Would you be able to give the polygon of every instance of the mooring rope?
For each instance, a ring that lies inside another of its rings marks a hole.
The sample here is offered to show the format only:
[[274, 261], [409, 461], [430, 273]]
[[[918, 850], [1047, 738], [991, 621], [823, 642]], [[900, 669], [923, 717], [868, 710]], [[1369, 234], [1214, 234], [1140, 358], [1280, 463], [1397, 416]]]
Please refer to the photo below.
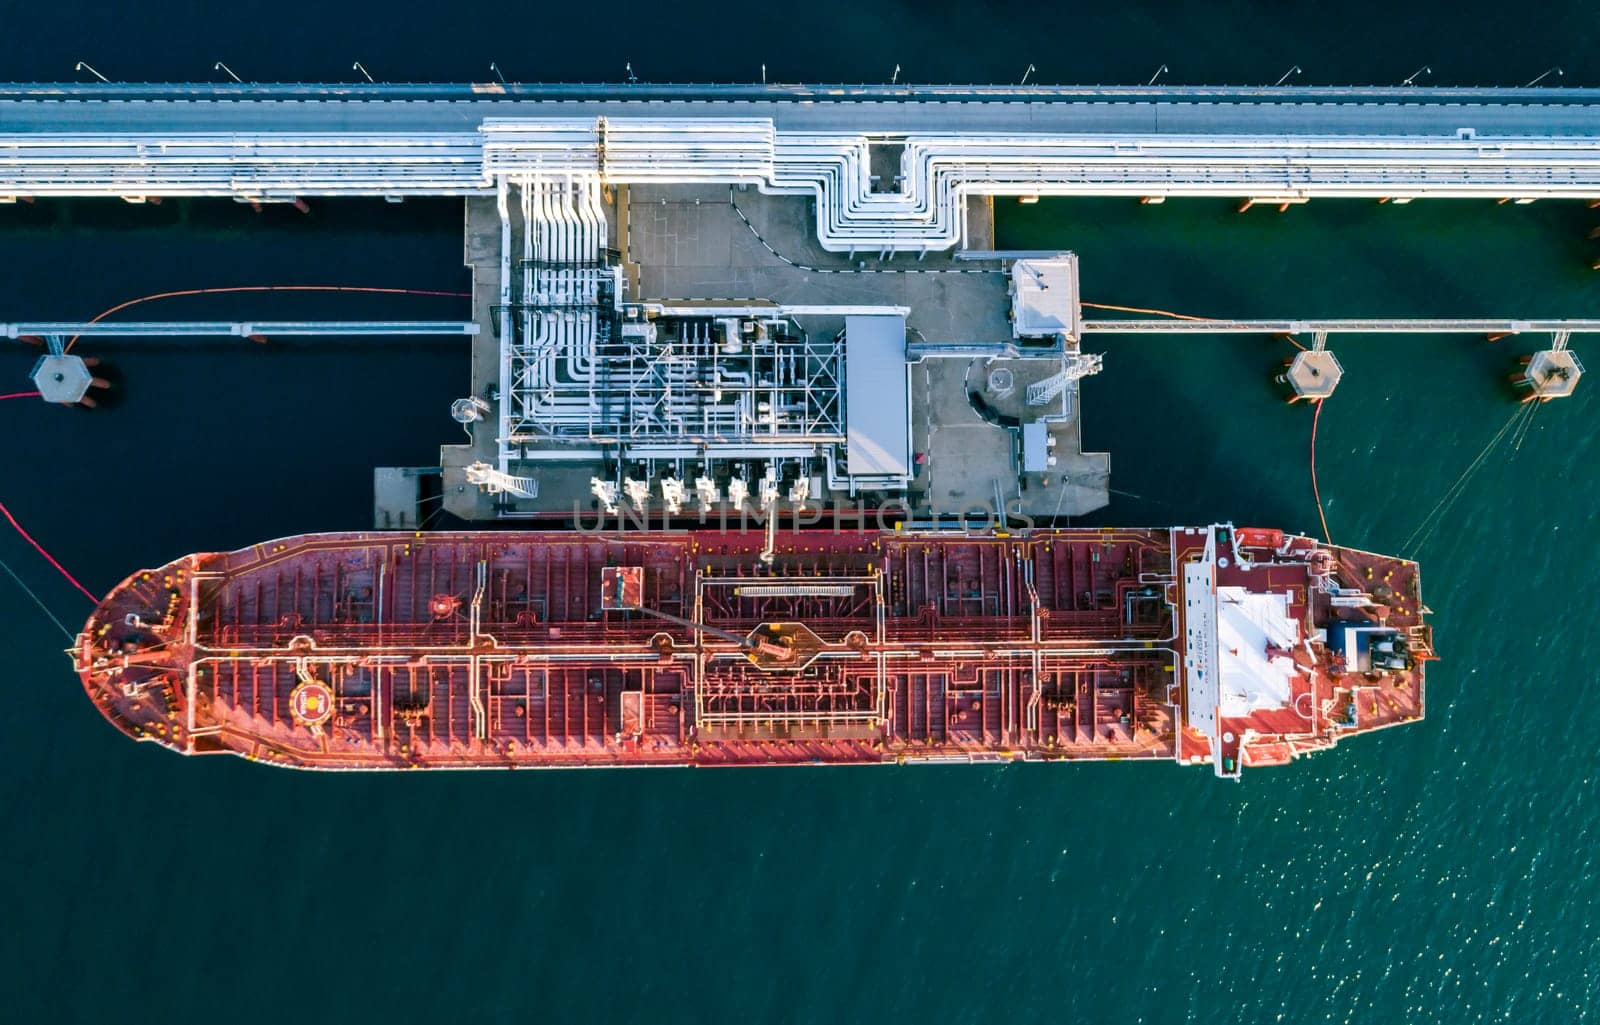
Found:
[[98, 603], [99, 599], [85, 587], [58, 561], [36, 540], [24, 529], [4, 504], [0, 502], [0, 512], [26, 541], [31, 545], [76, 588], [94, 603]]

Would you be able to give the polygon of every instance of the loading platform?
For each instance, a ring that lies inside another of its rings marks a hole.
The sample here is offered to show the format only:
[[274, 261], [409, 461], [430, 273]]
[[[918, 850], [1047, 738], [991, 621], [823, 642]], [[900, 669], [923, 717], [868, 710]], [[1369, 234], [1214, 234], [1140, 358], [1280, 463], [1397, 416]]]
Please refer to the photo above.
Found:
[[[1082, 451], [1083, 381], [1102, 367], [1086, 338], [1123, 333], [1254, 333], [1312, 337], [1282, 376], [1300, 399], [1327, 399], [1343, 372], [1325, 341], [1344, 333], [1551, 334], [1519, 379], [1537, 399], [1570, 395], [1583, 368], [1566, 339], [1600, 328], [1600, 320], [1318, 320], [1086, 319], [1072, 253], [1002, 254], [993, 250], [993, 198], [1051, 195], [1227, 196], [1286, 205], [1315, 197], [1600, 199], [1600, 91], [1548, 89], [576, 86], [101, 85], [0, 87], [0, 200], [52, 196], [224, 196], [246, 202], [301, 202], [303, 196], [466, 196], [466, 262], [474, 271], [470, 316], [459, 322], [44, 322], [0, 325], [7, 337], [41, 337], [52, 349], [42, 379], [59, 402], [87, 401], [87, 368], [65, 352], [67, 336], [460, 335], [471, 339], [469, 386], [449, 410], [469, 439], [440, 450], [442, 508], [463, 520], [570, 522], [596, 517], [672, 524], [712, 516], [803, 519], [814, 507], [894, 506], [919, 523], [975, 515], [993, 526], [1084, 516], [1109, 502], [1109, 455]], [[392, 522], [415, 522], [415, 510], [383, 508]]]

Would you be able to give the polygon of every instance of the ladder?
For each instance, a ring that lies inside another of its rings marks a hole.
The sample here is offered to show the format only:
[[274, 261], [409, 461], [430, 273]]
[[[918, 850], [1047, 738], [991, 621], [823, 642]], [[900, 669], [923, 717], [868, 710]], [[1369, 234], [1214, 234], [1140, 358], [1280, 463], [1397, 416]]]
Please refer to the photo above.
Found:
[[1029, 406], [1043, 406], [1061, 395], [1071, 383], [1084, 377], [1098, 373], [1102, 370], [1103, 357], [1099, 354], [1069, 353], [1063, 357], [1061, 370], [1049, 377], [1029, 385], [1026, 391], [1026, 401]]

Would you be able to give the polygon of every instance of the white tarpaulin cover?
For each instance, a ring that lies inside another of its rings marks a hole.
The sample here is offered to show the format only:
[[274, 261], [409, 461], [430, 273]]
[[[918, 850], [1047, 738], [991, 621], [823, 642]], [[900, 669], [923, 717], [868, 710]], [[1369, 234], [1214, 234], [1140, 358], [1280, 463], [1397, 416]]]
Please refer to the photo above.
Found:
[[1289, 614], [1287, 594], [1253, 593], [1238, 585], [1217, 587], [1218, 649], [1221, 715], [1226, 716], [1244, 716], [1255, 710], [1285, 707], [1289, 703], [1291, 678], [1297, 673], [1292, 659], [1282, 654], [1268, 655], [1268, 646], [1289, 651], [1299, 642], [1299, 625]]

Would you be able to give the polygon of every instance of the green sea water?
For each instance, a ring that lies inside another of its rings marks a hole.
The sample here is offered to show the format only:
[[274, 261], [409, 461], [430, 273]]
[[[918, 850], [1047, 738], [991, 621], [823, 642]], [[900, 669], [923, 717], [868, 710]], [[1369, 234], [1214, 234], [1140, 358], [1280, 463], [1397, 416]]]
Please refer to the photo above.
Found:
[[[354, 1020], [385, 1006], [398, 1018], [509, 1020], [817, 1020], [882, 1014], [917, 1020], [988, 1020], [999, 1005], [1017, 1020], [1166, 1021], [1276, 1021], [1577, 1021], [1597, 1007], [1594, 669], [1594, 390], [1537, 412], [1520, 447], [1497, 446], [1418, 550], [1443, 660], [1430, 669], [1428, 719], [1229, 786], [1202, 770], [1130, 765], [332, 776], [275, 771], [228, 758], [190, 762], [118, 736], [81, 696], [50, 624], [9, 589], [4, 634], [13, 737], [6, 776], [8, 958], [24, 1020], [164, 1020], [226, 998], [231, 1020]], [[94, 589], [187, 550], [237, 546], [289, 532], [365, 526], [372, 463], [425, 463], [453, 429], [443, 411], [465, 379], [458, 346], [170, 346], [150, 341], [115, 349], [122, 402], [95, 414], [0, 402], [0, 426], [11, 439], [2, 501]], [[1597, 307], [1581, 244], [1592, 215], [1578, 205], [1325, 204], [1236, 215], [1229, 204], [1065, 201], [997, 210], [1004, 245], [1076, 248], [1089, 300], [1219, 315], [1578, 315]], [[1087, 445], [1112, 452], [1115, 501], [1093, 523], [1154, 524], [1224, 520], [1318, 531], [1308, 472], [1310, 410], [1286, 406], [1269, 379], [1288, 346], [1273, 340], [1106, 338], [1106, 371], [1084, 387]], [[1535, 339], [1334, 338], [1347, 375], [1319, 424], [1319, 473], [1334, 540], [1394, 553], [1515, 410], [1503, 377]], [[83, 311], [204, 273], [213, 284], [302, 279], [303, 229], [270, 226], [241, 267], [229, 212], [191, 211], [176, 266], [140, 264], [136, 255], [180, 228], [110, 229], [83, 206], [34, 237], [45, 255], [96, 239], [106, 271], [84, 281]], [[437, 204], [396, 232], [370, 207], [321, 212], [342, 249], [318, 270], [362, 284], [458, 286], [451, 204]], [[87, 607], [13, 536], [2, 537], [0, 555], [66, 616]]]
[[[230, 758], [187, 760], [122, 738], [93, 711], [70, 672], [58, 630], [0, 577], [6, 755], [0, 780], [1, 1022], [637, 1021], [1196, 1022], [1580, 1022], [1600, 1014], [1596, 617], [1597, 382], [1533, 415], [1519, 449], [1508, 435], [1464, 482], [1462, 475], [1516, 410], [1503, 379], [1537, 338], [1332, 338], [1347, 375], [1319, 421], [1316, 465], [1333, 540], [1392, 554], [1459, 481], [1436, 530], [1416, 546], [1442, 660], [1429, 668], [1427, 719], [1231, 785], [1170, 764], [324, 775], [273, 770]], [[455, 434], [446, 407], [467, 385], [459, 344], [172, 345], [142, 341], [99, 347], [117, 372], [119, 404], [91, 413], [0, 401], [0, 501], [94, 591], [187, 551], [230, 548], [286, 533], [368, 526], [371, 465], [426, 465]], [[1595, 316], [1600, 292], [1587, 233], [1600, 219], [1578, 204], [1323, 202], [1237, 214], [1227, 202], [1048, 201], [997, 206], [1001, 245], [1078, 251], [1088, 300], [1216, 316]], [[443, 203], [320, 206], [310, 218], [189, 203], [136, 212], [93, 204], [0, 211], [6, 266], [0, 318], [90, 316], [118, 300], [165, 288], [294, 281], [433, 288], [461, 288], [458, 207]], [[1112, 452], [1114, 503], [1088, 523], [1158, 525], [1225, 520], [1321, 533], [1308, 471], [1311, 411], [1286, 405], [1270, 378], [1290, 347], [1270, 338], [1095, 338], [1107, 368], [1083, 388], [1086, 447]], [[449, 300], [180, 300], [172, 316], [453, 316]], [[0, 554], [74, 629], [89, 605], [9, 531]], [[30, 354], [0, 348], [0, 379], [21, 389]]]

